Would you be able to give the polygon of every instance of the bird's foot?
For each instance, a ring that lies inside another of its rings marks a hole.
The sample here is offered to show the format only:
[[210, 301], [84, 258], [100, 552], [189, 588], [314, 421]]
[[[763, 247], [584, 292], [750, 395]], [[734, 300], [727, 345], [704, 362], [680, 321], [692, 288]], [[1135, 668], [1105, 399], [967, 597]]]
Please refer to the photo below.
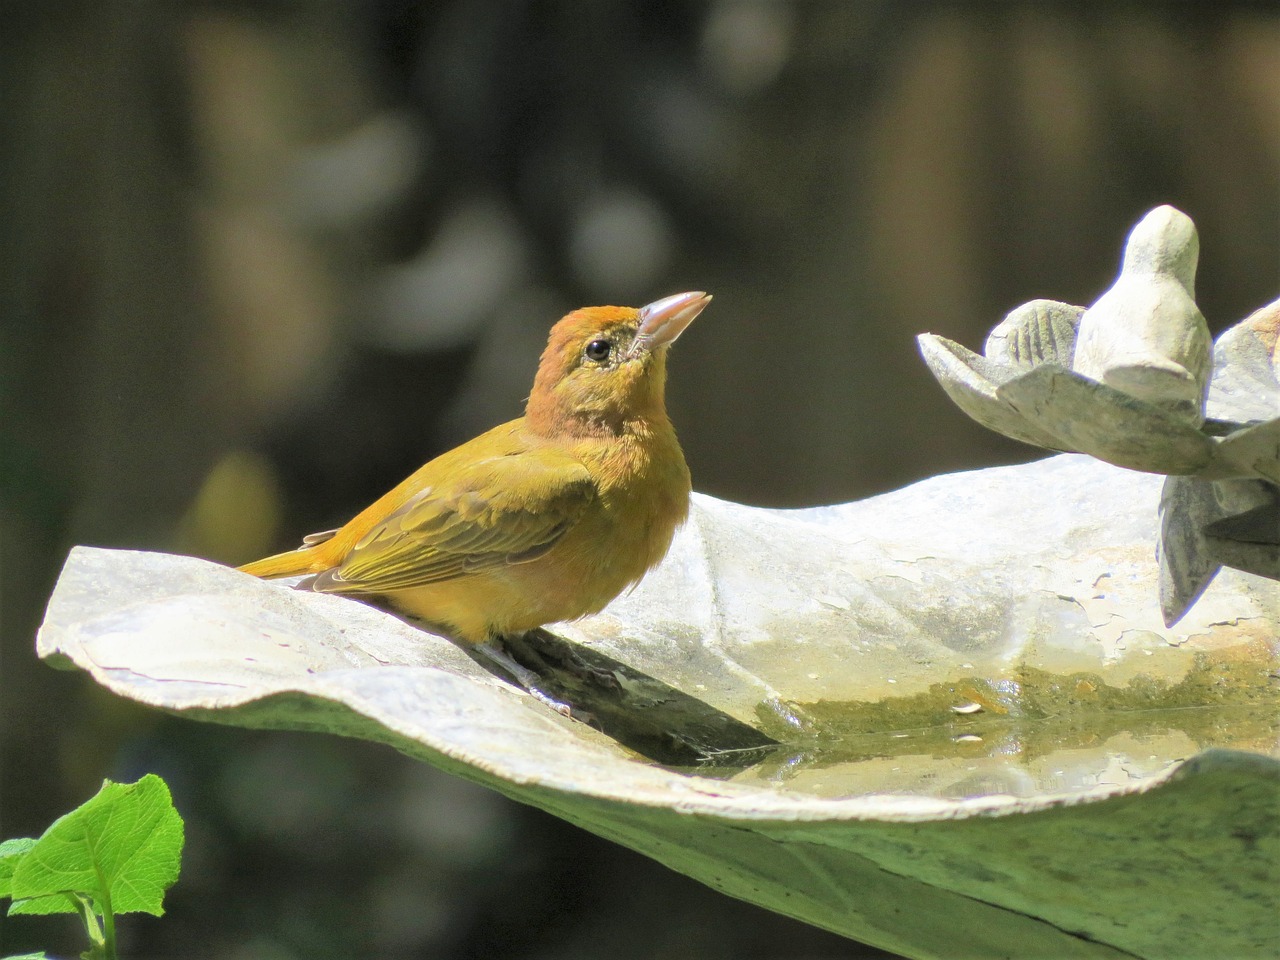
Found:
[[512, 675], [522, 688], [537, 700], [565, 717], [573, 717], [571, 705], [555, 699], [542, 690], [538, 685], [540, 679], [536, 673], [517, 662], [511, 654], [500, 646], [500, 642], [491, 640], [476, 645], [474, 649], [493, 663]]

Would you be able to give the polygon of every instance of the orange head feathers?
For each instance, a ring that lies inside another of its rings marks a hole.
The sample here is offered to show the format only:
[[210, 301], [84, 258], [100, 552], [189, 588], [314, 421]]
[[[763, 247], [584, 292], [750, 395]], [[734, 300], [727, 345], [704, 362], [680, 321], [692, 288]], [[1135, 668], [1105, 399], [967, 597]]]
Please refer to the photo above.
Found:
[[303, 548], [246, 565], [242, 570], [263, 577], [311, 576], [300, 587], [373, 599], [473, 643], [598, 611], [662, 559], [688, 510], [690, 475], [664, 406], [667, 349], [709, 303], [711, 296], [693, 291], [665, 298], [641, 308], [589, 307], [567, 314], [551, 331], [523, 418], [501, 425], [432, 460], [338, 530], [306, 538]]
[[616, 307], [588, 307], [570, 313], [554, 326], [543, 354], [525, 414], [531, 428], [542, 434], [620, 432], [627, 420], [665, 416], [666, 353], [668, 348], [712, 299], [700, 291], [670, 296], [642, 308]]

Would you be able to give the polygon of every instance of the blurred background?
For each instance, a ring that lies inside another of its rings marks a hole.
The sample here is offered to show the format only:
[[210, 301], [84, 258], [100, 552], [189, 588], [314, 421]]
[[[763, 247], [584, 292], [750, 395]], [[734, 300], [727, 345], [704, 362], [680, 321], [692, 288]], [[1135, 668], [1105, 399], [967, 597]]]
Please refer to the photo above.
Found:
[[[371, 744], [207, 726], [143, 711], [35, 662], [31, 638], [71, 544], [170, 550], [240, 563], [342, 521], [432, 455], [520, 412], [549, 325], [580, 304], [641, 303], [684, 289], [709, 289], [717, 300], [673, 351], [669, 403], [699, 491], [758, 505], [804, 505], [862, 498], [928, 475], [1042, 456], [979, 428], [947, 402], [915, 353], [914, 334], [932, 330], [976, 348], [1007, 310], [1038, 296], [1088, 304], [1113, 280], [1126, 231], [1149, 208], [1169, 201], [1192, 216], [1202, 236], [1197, 299], [1216, 332], [1275, 297], [1280, 276], [1280, 17], [1272, 4], [697, 0], [224, 0], [62, 0], [0, 6], [0, 626], [0, 837], [35, 835], [101, 783], [156, 771], [168, 780], [189, 832], [184, 868], [164, 919], [130, 918], [121, 929], [125, 956], [206, 958], [863, 958], [888, 956], [723, 897], [619, 847]], [[0, 920], [0, 951], [76, 955], [85, 944], [68, 920]]]

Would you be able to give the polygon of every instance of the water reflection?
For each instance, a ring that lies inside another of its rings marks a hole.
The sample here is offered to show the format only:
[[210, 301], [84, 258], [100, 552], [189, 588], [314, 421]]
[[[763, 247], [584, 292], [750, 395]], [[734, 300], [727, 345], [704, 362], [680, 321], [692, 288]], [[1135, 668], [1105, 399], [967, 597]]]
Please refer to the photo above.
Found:
[[947, 799], [1000, 795], [1021, 797], [1082, 794], [1107, 785], [1135, 784], [1159, 776], [1172, 766], [1206, 749], [1220, 747], [1280, 756], [1280, 716], [1271, 705], [1112, 712], [1030, 720], [986, 715], [957, 715], [953, 722], [938, 727], [785, 743], [772, 747], [717, 752], [696, 766], [675, 768], [690, 774], [834, 799], [867, 794], [902, 794]]

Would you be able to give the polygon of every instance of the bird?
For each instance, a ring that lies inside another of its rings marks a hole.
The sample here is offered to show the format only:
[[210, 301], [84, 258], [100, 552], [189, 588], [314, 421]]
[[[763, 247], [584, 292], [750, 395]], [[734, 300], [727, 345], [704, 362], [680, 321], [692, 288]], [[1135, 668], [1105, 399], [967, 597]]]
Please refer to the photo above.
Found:
[[500, 649], [501, 638], [597, 613], [662, 560], [690, 509], [690, 472], [665, 405], [668, 349], [712, 299], [702, 290], [667, 296], [642, 307], [590, 306], [568, 313], [552, 327], [522, 416], [494, 428], [431, 460], [339, 528], [305, 537], [301, 548], [245, 564], [239, 570], [264, 579], [303, 576], [297, 588], [369, 600], [483, 650], [543, 700], [528, 672]]
[[1141, 399], [1197, 427], [1203, 422], [1206, 391], [1212, 371], [1212, 339], [1205, 319], [1193, 297], [1200, 241], [1191, 218], [1168, 204], [1149, 212], [1132, 230], [1125, 246], [1120, 277], [1080, 318], [1072, 362], [1074, 372]]

